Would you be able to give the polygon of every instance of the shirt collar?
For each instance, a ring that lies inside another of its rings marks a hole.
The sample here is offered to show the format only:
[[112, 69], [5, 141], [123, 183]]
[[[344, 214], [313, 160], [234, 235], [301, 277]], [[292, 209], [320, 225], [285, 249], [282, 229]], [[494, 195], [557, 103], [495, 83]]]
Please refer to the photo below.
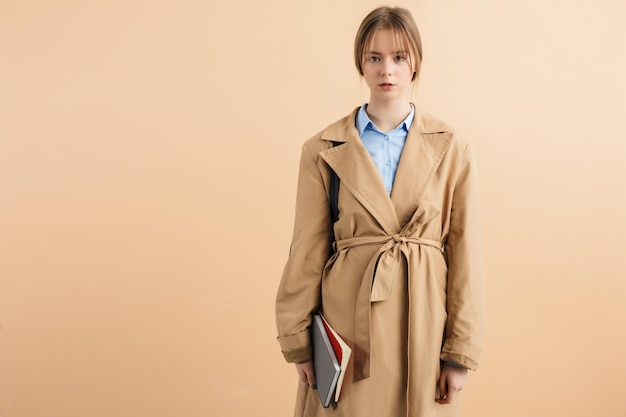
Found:
[[[369, 127], [369, 128], [374, 130], [379, 131], [379, 130], [366, 113], [367, 103], [360, 107], [355, 119], [355, 123], [360, 136], [362, 136], [365, 129]], [[402, 127], [408, 132], [413, 122], [415, 114], [415, 108], [411, 103], [411, 110], [409, 114], [394, 130]]]

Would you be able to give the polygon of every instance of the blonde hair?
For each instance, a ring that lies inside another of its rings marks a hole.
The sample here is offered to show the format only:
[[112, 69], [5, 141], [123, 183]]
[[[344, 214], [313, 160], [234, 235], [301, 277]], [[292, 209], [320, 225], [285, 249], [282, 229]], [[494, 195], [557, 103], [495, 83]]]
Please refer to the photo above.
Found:
[[371, 44], [375, 31], [383, 29], [390, 29], [394, 36], [398, 50], [405, 50], [409, 51], [409, 65], [415, 70], [413, 80], [417, 79], [420, 70], [422, 58], [422, 46], [419, 31], [411, 13], [406, 9], [398, 7], [379, 7], [370, 12], [363, 20], [358, 30], [355, 38], [354, 53], [356, 67], [360, 75], [364, 75], [362, 67], [367, 49]]

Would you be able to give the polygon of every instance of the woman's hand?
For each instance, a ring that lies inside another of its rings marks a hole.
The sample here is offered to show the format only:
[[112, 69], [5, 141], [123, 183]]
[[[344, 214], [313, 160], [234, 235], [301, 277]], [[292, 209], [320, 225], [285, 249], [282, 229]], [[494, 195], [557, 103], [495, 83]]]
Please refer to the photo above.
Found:
[[301, 382], [309, 384], [312, 389], [316, 389], [316, 384], [313, 365], [312, 359], [307, 361], [303, 362], [295, 365]]
[[440, 397], [435, 399], [436, 402], [440, 404], [448, 404], [452, 403], [457, 392], [461, 391], [464, 387], [467, 380], [468, 372], [466, 368], [452, 366], [450, 365], [444, 364], [441, 373], [439, 381], [439, 387]]

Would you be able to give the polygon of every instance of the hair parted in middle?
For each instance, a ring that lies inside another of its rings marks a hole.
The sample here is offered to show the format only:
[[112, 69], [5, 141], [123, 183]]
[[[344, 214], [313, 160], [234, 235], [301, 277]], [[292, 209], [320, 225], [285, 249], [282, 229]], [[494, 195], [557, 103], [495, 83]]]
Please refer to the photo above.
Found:
[[398, 50], [405, 50], [409, 52], [409, 63], [415, 72], [413, 80], [416, 80], [420, 70], [422, 58], [422, 47], [420, 34], [414, 19], [409, 10], [398, 7], [379, 7], [370, 12], [363, 20], [358, 30], [355, 38], [354, 53], [356, 67], [360, 75], [364, 75], [362, 67], [366, 54], [370, 47], [374, 35], [377, 30], [388, 29], [392, 31]]

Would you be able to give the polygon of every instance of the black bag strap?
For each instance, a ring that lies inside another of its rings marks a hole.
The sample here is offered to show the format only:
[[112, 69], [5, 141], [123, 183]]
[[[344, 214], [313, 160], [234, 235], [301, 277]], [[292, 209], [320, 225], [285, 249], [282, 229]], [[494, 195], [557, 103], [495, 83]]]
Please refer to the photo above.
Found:
[[[338, 176], [334, 170], [330, 167], [330, 193], [329, 197], [331, 218], [333, 225], [338, 219], [338, 198], [340, 181]], [[333, 141], [333, 147], [336, 147], [344, 142], [337, 142]]]

